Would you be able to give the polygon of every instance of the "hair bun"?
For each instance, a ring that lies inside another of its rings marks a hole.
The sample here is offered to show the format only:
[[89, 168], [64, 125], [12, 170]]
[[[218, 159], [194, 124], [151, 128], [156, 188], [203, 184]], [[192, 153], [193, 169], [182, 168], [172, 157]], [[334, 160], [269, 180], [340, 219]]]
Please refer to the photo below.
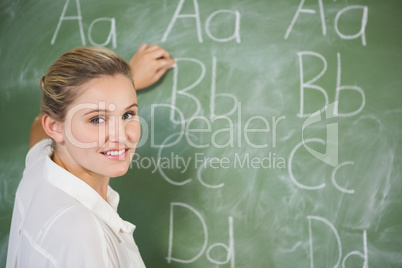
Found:
[[44, 89], [45, 85], [45, 80], [46, 76], [43, 76], [40, 81], [40, 85], [42, 92], [46, 89]]

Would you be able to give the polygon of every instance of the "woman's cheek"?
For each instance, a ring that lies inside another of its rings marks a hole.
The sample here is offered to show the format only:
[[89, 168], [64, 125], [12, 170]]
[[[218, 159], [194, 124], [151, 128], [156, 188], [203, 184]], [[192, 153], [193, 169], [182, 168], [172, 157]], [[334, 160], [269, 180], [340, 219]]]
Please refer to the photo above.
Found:
[[86, 144], [94, 144], [94, 147], [99, 147], [100, 139], [101, 138], [105, 136], [104, 131], [102, 130], [104, 127], [100, 125], [102, 124], [97, 125], [89, 123], [81, 123], [77, 124], [73, 124], [72, 128], [72, 132], [74, 136], [75, 139], [81, 143]]
[[135, 120], [128, 122], [125, 128], [126, 132], [126, 136], [129, 142], [136, 145], [139, 142], [141, 134], [141, 129], [140, 122], [136, 120]]

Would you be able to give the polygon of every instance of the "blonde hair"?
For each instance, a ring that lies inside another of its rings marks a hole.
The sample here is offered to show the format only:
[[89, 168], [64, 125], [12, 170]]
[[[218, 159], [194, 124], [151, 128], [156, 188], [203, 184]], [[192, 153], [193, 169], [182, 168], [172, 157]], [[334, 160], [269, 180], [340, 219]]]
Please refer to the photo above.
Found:
[[43, 95], [42, 98], [41, 109], [42, 113], [46, 114], [55, 120], [60, 122], [64, 121], [66, 116], [69, 105], [75, 100], [79, 92], [79, 87], [92, 79], [104, 76], [111, 76], [123, 74], [133, 82], [131, 69], [127, 62], [118, 55], [110, 50], [105, 48], [83, 47], [73, 49], [65, 53], [58, 59], [57, 59], [48, 70], [46, 75], [42, 78], [40, 83]]

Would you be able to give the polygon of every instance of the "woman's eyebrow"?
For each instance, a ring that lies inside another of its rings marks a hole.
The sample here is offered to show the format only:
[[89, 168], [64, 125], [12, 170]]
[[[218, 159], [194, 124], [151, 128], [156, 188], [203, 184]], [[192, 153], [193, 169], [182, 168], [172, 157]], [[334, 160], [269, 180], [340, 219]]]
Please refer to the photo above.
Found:
[[[91, 110], [85, 113], [84, 116], [85, 116], [92, 113], [102, 113], [104, 114], [110, 112], [109, 110], [103, 109], [94, 109], [92, 110]], [[133, 103], [135, 104], [130, 105], [125, 109], [128, 110], [133, 107], [137, 107], [138, 109], [138, 105], [137, 103]]]
[[131, 105], [126, 108], [126, 110], [127, 110], [133, 107], [137, 107], [138, 109], [138, 105], [139, 104], [135, 103]]
[[92, 110], [84, 114], [84, 116], [92, 113], [108, 113], [109, 111], [105, 109], [96, 109]]

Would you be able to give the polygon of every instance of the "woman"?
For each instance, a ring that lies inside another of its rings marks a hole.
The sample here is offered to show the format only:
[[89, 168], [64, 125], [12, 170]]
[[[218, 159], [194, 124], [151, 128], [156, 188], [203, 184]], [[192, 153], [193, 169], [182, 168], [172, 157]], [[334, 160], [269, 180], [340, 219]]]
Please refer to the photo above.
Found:
[[137, 114], [138, 107], [132, 72], [135, 71], [136, 85], [140, 88], [146, 87], [158, 80], [174, 63], [167, 52], [156, 46], [142, 45], [130, 62], [131, 68], [124, 60], [110, 50], [99, 48], [79, 48], [68, 51], [53, 64], [41, 81], [42, 97], [41, 115], [34, 122], [31, 133], [30, 142], [31, 148], [27, 155], [24, 173], [17, 191], [10, 234], [7, 267], [145, 267], [133, 238], [134, 225], [121, 219], [116, 211], [120, 196], [108, 185], [111, 177], [117, 177], [126, 174], [140, 136], [140, 127]]

